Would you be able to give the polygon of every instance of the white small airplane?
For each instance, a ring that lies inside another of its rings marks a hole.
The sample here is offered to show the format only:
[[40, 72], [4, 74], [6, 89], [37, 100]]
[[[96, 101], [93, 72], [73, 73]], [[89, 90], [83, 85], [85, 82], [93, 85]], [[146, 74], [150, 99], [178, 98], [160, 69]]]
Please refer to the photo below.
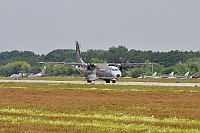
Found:
[[21, 73], [17, 74], [13, 74], [9, 77], [17, 79], [18, 78], [22, 78], [23, 76], [23, 74]]
[[145, 75], [141, 78], [159, 78], [155, 75], [157, 75], [157, 72], [154, 73], [150, 76]]
[[28, 78], [26, 77], [31, 78], [36, 77], [40, 77], [45, 75], [46, 66], [44, 66], [41, 72], [37, 73], [38, 74], [29, 73], [25, 73], [13, 74], [9, 77], [17, 79], [20, 78], [25, 78], [23, 77]]
[[40, 72], [36, 74], [31, 74], [27, 77], [30, 78], [37, 77], [41, 77], [47, 74], [45, 74], [46, 68], [46, 66], [44, 66], [41, 72]]
[[13, 74], [9, 77], [14, 78], [18, 78], [27, 77], [32, 74], [30, 73], [20, 73], [18, 74]]
[[175, 78], [174, 73], [175, 72], [171, 72], [168, 76], [159, 76], [162, 78]]
[[186, 74], [185, 72], [185, 75], [181, 76], [176, 76], [176, 78], [189, 78], [189, 70]]

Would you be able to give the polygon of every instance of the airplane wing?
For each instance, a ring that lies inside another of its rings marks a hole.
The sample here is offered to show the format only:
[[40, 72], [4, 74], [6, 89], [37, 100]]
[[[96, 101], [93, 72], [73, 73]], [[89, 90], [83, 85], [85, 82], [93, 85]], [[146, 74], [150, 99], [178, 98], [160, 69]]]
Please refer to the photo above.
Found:
[[127, 66], [139, 66], [150, 65], [154, 65], [158, 63], [126, 63], [122, 65]]
[[[135, 66], [139, 66], [150, 65], [158, 64], [156, 63], [109, 63], [106, 65], [111, 66], [115, 66], [119, 68], [119, 70], [129, 70], [125, 67]], [[83, 63], [76, 63], [62, 62], [38, 62], [41, 64], [51, 64], [65, 66], [77, 66], [90, 67], [94, 67], [97, 65], [90, 63], [89, 64]]]
[[109, 66], [137, 66], [150, 65], [154, 65], [158, 63], [108, 63]]
[[127, 62], [129, 63], [108, 63], [108, 66], [115, 66], [119, 68], [121, 70], [123, 69], [126, 70], [128, 69], [125, 67], [135, 66], [139, 66], [150, 65], [154, 65], [158, 63], [131, 63]]
[[85, 66], [85, 64], [83, 63], [76, 63], [62, 62], [38, 62], [41, 64], [52, 64], [56, 65], [69, 66]]

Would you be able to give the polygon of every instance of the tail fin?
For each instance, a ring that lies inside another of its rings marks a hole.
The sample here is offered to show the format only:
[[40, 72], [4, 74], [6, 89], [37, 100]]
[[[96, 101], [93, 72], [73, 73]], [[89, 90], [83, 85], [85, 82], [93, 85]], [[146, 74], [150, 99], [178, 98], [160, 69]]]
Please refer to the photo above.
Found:
[[189, 70], [185, 75], [185, 76], [189, 76]]
[[76, 59], [77, 63], [81, 63], [85, 64], [86, 63], [82, 60], [80, 52], [80, 45], [78, 41], [76, 41]]
[[46, 66], [45, 65], [40, 73], [42, 74], [40, 75], [45, 75]]
[[157, 73], [156, 71], [155, 74], [154, 72], [152, 76], [155, 77]]
[[41, 72], [36, 74], [35, 76], [38, 77], [44, 76], [45, 74], [46, 66], [44, 66]]
[[170, 76], [174, 76], [174, 72], [173, 72], [168, 75]]

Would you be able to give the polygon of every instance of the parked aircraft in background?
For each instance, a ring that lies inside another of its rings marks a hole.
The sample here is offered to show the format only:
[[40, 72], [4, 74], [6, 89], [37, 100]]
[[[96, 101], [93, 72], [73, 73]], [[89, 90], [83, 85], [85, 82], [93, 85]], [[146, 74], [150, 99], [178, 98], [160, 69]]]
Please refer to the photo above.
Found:
[[13, 74], [9, 77], [14, 78], [18, 78], [27, 77], [32, 74], [30, 73], [20, 73], [18, 74]]
[[41, 72], [34, 75], [33, 73], [25, 73], [13, 74], [9, 77], [17, 79], [19, 78], [22, 78], [27, 77], [25, 78], [29, 77], [27, 78], [36, 77], [40, 77], [45, 75], [46, 66], [44, 66]]
[[140, 78], [160, 78], [156, 76], [157, 74], [157, 72], [154, 73], [150, 76], [145, 75], [141, 77], [137, 77]]
[[156, 77], [157, 73], [156, 71], [155, 73], [154, 73], [150, 76], [148, 76], [144, 75], [144, 78], [156, 78], [157, 76]]
[[148, 65], [157, 64], [155, 63], [114, 63], [102, 64], [86, 63], [82, 60], [80, 52], [80, 46], [77, 40], [76, 45], [76, 63], [60, 62], [39, 62], [42, 63], [52, 64], [59, 65], [68, 66], [72, 66], [74, 67], [84, 76], [88, 83], [90, 83], [93, 81], [98, 80], [96, 79], [101, 79], [106, 81], [106, 83], [110, 83], [112, 81], [113, 84], [114, 82], [115, 84], [116, 80], [120, 79], [121, 75], [121, 70], [126, 70], [125, 66], [137, 66]]
[[162, 78], [175, 78], [174, 73], [173, 71], [172, 73], [170, 73], [169, 75], [163, 76], [159, 76]]
[[16, 78], [22, 78], [23, 77], [23, 73], [18, 73], [20, 74], [13, 74], [9, 77], [14, 78], [18, 79]]
[[200, 74], [194, 74], [190, 77], [195, 78], [200, 78]]
[[190, 78], [189, 75], [189, 70], [185, 75], [181, 76], [176, 76], [176, 78]]
[[47, 74], [45, 74], [46, 68], [46, 66], [44, 66], [41, 72], [40, 72], [36, 74], [32, 74], [28, 75], [28, 78], [37, 77], [41, 77]]

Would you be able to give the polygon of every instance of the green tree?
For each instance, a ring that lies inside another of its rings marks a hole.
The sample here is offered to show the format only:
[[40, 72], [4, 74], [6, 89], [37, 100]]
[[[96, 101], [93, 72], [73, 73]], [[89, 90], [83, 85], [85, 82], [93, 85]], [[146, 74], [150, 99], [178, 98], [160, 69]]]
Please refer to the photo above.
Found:
[[[26, 63], [28, 62], [21, 61], [23, 62], [19, 61], [15, 61], [17, 62], [8, 63], [6, 66], [2, 67], [1, 72], [2, 73], [5, 75], [3, 76], [9, 76], [14, 73], [25, 73], [29, 72], [30, 68], [31, 68], [30, 64]], [[4, 72], [2, 72], [3, 70]]]

